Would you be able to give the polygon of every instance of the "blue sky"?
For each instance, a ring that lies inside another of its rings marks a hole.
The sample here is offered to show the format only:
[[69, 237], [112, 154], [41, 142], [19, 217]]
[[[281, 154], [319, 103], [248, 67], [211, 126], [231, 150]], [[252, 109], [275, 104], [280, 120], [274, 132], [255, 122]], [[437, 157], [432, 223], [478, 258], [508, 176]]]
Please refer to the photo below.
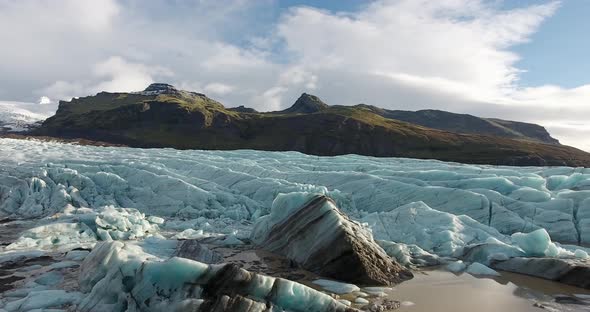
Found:
[[154, 81], [171, 83], [180, 88], [202, 92], [230, 107], [244, 105], [263, 111], [280, 109], [290, 106], [302, 92], [316, 94], [329, 104], [351, 105], [365, 103], [391, 109], [437, 109], [541, 124], [564, 143], [590, 151], [590, 64], [587, 60], [590, 50], [586, 32], [590, 29], [590, 1], [584, 0], [324, 0], [201, 0], [197, 1], [145, 0], [0, 0], [0, 42], [11, 42], [11, 46], [0, 50], [0, 101], [53, 103], [103, 91], [138, 91]]
[[[516, 65], [525, 71], [520, 77], [522, 85], [531, 86], [546, 84], [556, 84], [566, 87], [574, 87], [590, 83], [590, 63], [587, 59], [590, 54], [590, 38], [584, 41], [585, 37], [590, 36], [590, 7], [590, 1], [584, 0], [564, 0], [554, 15], [543, 23], [535, 34], [531, 36], [530, 42], [516, 46], [512, 49], [523, 58]], [[278, 0], [278, 6], [282, 10], [298, 6], [310, 6], [338, 12], [354, 12], [366, 6], [369, 1], [357, 0]], [[510, 0], [499, 4], [504, 8], [509, 9], [518, 8], [539, 3], [539, 0]]]
[[[513, 48], [523, 59], [516, 65], [528, 71], [521, 76], [523, 85], [531, 86], [545, 84], [558, 84], [565, 87], [573, 87], [590, 83], [590, 63], [588, 59], [590, 51], [590, 1], [582, 0], [565, 0], [554, 15], [543, 23], [540, 28], [531, 38], [530, 42]], [[518, 2], [533, 3], [533, 1], [514, 1]]]
[[278, 0], [279, 7], [283, 9], [291, 7], [300, 6], [309, 6], [321, 8], [334, 11], [343, 11], [352, 12], [357, 10], [362, 7], [366, 6], [369, 1], [365, 0], [327, 0], [323, 1], [317, 0]]

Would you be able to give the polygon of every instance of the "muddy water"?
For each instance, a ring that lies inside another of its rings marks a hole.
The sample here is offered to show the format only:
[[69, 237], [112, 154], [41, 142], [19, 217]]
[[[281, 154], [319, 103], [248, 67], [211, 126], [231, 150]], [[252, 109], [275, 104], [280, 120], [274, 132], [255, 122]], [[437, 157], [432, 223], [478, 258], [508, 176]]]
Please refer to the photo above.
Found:
[[[505, 311], [509, 312], [578, 311], [590, 311], [590, 306], [566, 305], [555, 304], [554, 299], [555, 295], [563, 295], [572, 296], [576, 294], [590, 295], [590, 290], [583, 289], [528, 276], [506, 272], [501, 272], [501, 277], [493, 278], [477, 278], [467, 274], [457, 275], [444, 270], [433, 268], [414, 272], [414, 278], [386, 291], [387, 296], [369, 295], [366, 299], [373, 303], [379, 304], [384, 300], [395, 300], [403, 302], [402, 307], [394, 311], [409, 312], [428, 312], [437, 311], [444, 312], [448, 311], [457, 312], [488, 312]], [[228, 247], [209, 245], [211, 249], [222, 254], [224, 258], [224, 262], [237, 264], [248, 270], [276, 277], [281, 277], [302, 283], [318, 290], [323, 290], [311, 282], [321, 277], [297, 267], [292, 262], [285, 258], [262, 250], [257, 250], [248, 245]], [[352, 302], [354, 307], [361, 309], [365, 308], [364, 304], [353, 304], [359, 294], [353, 293], [338, 296]], [[535, 303], [545, 305], [547, 309], [535, 307]]]
[[397, 311], [417, 312], [446, 311], [461, 312], [524, 311], [538, 312], [545, 311], [534, 306], [535, 302], [551, 301], [554, 295], [590, 294], [590, 291], [540, 279], [511, 273], [502, 272], [502, 277], [493, 279], [487, 278], [477, 278], [467, 274], [456, 275], [452, 273], [439, 270], [415, 272], [415, 278], [396, 286], [394, 290], [388, 292], [389, 298], [413, 303], [413, 305], [404, 305]]

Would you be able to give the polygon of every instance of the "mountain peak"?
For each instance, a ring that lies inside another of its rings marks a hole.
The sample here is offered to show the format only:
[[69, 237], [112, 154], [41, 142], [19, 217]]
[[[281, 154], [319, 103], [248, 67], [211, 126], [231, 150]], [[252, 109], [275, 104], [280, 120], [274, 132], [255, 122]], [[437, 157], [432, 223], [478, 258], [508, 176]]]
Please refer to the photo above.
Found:
[[163, 83], [152, 83], [141, 93], [160, 94], [172, 94], [180, 92], [173, 86], [169, 84]]
[[291, 107], [281, 112], [288, 113], [312, 113], [325, 110], [330, 106], [325, 103], [318, 97], [314, 95], [303, 93]]
[[255, 109], [247, 107], [243, 106], [245, 105], [239, 105], [241, 106], [230, 108], [228, 108], [228, 110], [237, 112], [246, 113], [259, 113]]

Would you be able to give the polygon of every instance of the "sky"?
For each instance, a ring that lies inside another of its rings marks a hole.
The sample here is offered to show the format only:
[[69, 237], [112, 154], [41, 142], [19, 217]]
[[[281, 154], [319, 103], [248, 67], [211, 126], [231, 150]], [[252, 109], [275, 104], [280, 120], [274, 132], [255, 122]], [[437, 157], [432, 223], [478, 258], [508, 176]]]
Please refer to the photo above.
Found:
[[166, 82], [187, 90], [202, 92], [230, 107], [244, 105], [264, 112], [289, 107], [303, 91], [314, 94], [330, 104], [349, 105], [364, 103], [391, 109], [440, 109], [460, 113], [538, 123], [544, 126], [563, 143], [590, 151], [590, 61], [590, 40], [586, 40], [590, 24], [590, 1], [582, 0], [379, 0], [371, 1], [349, 0], [190, 0], [0, 0], [0, 102], [40, 103], [54, 105], [59, 101], [106, 91], [139, 91], [152, 82]]

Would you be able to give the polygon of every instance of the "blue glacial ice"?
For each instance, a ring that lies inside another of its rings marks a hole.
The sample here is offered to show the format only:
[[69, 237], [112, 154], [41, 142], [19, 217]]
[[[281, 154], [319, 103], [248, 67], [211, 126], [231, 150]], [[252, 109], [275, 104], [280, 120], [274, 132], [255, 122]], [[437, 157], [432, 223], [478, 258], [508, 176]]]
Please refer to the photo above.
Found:
[[344, 283], [330, 280], [323, 279], [319, 279], [312, 282], [317, 285], [318, 285], [327, 290], [333, 293], [338, 294], [346, 294], [358, 291], [360, 291], [359, 287], [353, 284]]
[[[47, 142], [0, 139], [0, 218], [36, 220], [35, 224], [26, 228], [9, 245], [0, 247], [0, 259], [16, 259], [21, 255], [51, 250], [70, 250], [80, 247], [90, 247], [101, 241], [138, 241], [156, 239], [210, 238], [230, 244], [238, 244], [250, 238], [254, 225], [269, 221], [271, 209], [280, 209], [273, 216], [288, 214], [289, 207], [296, 207], [313, 194], [322, 194], [332, 198], [340, 209], [367, 229], [386, 252], [404, 264], [430, 264], [456, 261], [469, 253], [470, 257], [463, 265], [451, 266], [455, 270], [466, 269], [472, 261], [487, 264], [492, 259], [520, 256], [543, 256], [587, 259], [589, 250], [579, 246], [590, 244], [590, 169], [563, 167], [509, 167], [459, 164], [430, 160], [357, 156], [318, 157], [292, 152], [234, 151], [182, 151], [171, 149], [142, 149], [84, 146]], [[280, 194], [302, 193], [299, 199], [293, 195], [284, 203]], [[72, 296], [63, 300], [86, 302], [91, 299]], [[127, 247], [127, 254], [133, 254], [133, 247]], [[146, 250], [134, 250], [139, 254], [146, 254]]]
[[[88, 294], [81, 301], [78, 307], [79, 311], [123, 311], [127, 309], [135, 311], [198, 311], [201, 305], [207, 304], [208, 290], [213, 287], [217, 287], [218, 280], [224, 283], [224, 271], [228, 267], [223, 265], [211, 265], [188, 259], [176, 257], [161, 259], [143, 249], [144, 245], [132, 242], [124, 243], [116, 241], [99, 244], [82, 264], [80, 279], [81, 290]], [[242, 269], [235, 269], [240, 273], [232, 277], [236, 280], [236, 284], [226, 284], [222, 287], [235, 287], [235, 289], [227, 289], [228, 294], [237, 293], [245, 297], [261, 299], [265, 308], [272, 303], [272, 311], [291, 311], [295, 312], [320, 311], [345, 312], [345, 305], [338, 302], [328, 295], [298, 283], [283, 279], [250, 273]], [[264, 311], [256, 309], [251, 311]]]
[[466, 272], [473, 275], [478, 276], [500, 276], [500, 273], [480, 263], [476, 262], [473, 263], [467, 267]]
[[[506, 243], [511, 235], [518, 232], [527, 233], [544, 227], [553, 241], [571, 244], [590, 244], [590, 169], [562, 167], [503, 167], [449, 163], [437, 161], [356, 156], [320, 157], [291, 152], [231, 151], [181, 151], [170, 149], [141, 149], [81, 146], [55, 143], [1, 139], [0, 162], [0, 216], [22, 218], [70, 217], [103, 209], [102, 215], [89, 222], [78, 216], [80, 220], [96, 230], [99, 239], [126, 239], [154, 235], [158, 232], [181, 232], [188, 229], [210, 233], [234, 234], [238, 238], [247, 238], [251, 229], [243, 220], [253, 221], [269, 212], [275, 198], [281, 193], [302, 192], [325, 194], [335, 200], [339, 207], [353, 218], [370, 224], [376, 239], [413, 245], [437, 255], [455, 256], [467, 245], [485, 242], [489, 236]], [[417, 233], [408, 232], [409, 226], [403, 232], [381, 221], [391, 222], [397, 215], [410, 218]], [[434, 226], [440, 231], [441, 236], [427, 233]]]
[[415, 202], [387, 212], [377, 212], [366, 215], [362, 220], [371, 228], [375, 238], [381, 240], [399, 242], [416, 245], [427, 251], [441, 256], [458, 257], [463, 254], [463, 248], [469, 244], [484, 243], [490, 237], [506, 241], [506, 237], [493, 228], [478, 222], [465, 215], [457, 216], [453, 214], [439, 211], [431, 208], [422, 202]]
[[590, 169], [562, 167], [555, 168], [527, 167], [522, 168], [467, 165], [437, 161], [355, 156], [324, 157], [310, 156], [292, 152], [228, 151], [180, 151], [169, 149], [104, 148], [53, 143], [2, 139], [0, 181], [0, 214], [5, 216], [44, 217], [64, 212], [69, 206], [95, 208], [108, 206], [137, 209], [149, 216], [185, 220], [203, 218], [215, 221], [215, 226], [232, 225], [238, 220], [251, 220], [268, 213], [272, 202], [279, 193], [304, 192], [325, 194], [333, 198], [344, 211], [358, 219], [371, 212], [388, 212], [408, 204], [421, 201], [430, 208], [458, 216], [465, 215], [482, 224], [490, 226], [507, 235], [545, 228], [554, 240], [566, 243], [590, 243]]

